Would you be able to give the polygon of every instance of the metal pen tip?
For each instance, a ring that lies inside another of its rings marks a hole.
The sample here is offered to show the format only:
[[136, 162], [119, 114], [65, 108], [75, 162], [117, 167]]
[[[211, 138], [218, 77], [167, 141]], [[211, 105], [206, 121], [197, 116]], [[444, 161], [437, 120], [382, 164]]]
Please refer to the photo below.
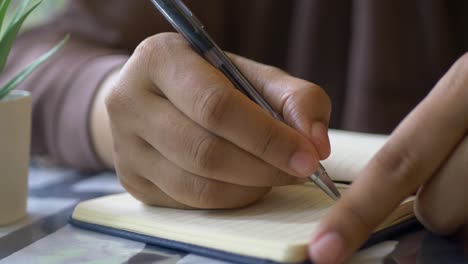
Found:
[[329, 196], [334, 200], [336, 201], [337, 200], [341, 197], [340, 193], [330, 178], [322, 165], [320, 165], [316, 172], [315, 172], [308, 178], [313, 182]]

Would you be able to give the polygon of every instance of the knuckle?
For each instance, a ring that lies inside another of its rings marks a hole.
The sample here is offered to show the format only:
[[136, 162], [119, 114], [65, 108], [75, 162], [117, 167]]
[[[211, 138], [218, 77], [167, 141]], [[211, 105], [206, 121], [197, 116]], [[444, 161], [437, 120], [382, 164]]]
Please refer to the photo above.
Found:
[[126, 178], [119, 176], [119, 179], [120, 183], [124, 189], [136, 199], [140, 201], [145, 204], [151, 204], [152, 202], [149, 195], [140, 190], [141, 189], [134, 186], [134, 185], [128, 182]]
[[152, 50], [153, 50], [159, 45], [157, 39], [156, 35], [154, 36], [152, 36], [148, 37], [142, 41], [140, 43], [135, 49], [133, 55], [134, 56], [141, 58], [146, 58], [148, 54], [150, 54]]
[[163, 53], [163, 52], [165, 48], [163, 44], [162, 44], [158, 41], [158, 37], [156, 35], [147, 38], [142, 41], [135, 49], [132, 55], [132, 58], [136, 58], [135, 61], [137, 61], [139, 65], [143, 65], [144, 70], [145, 69], [149, 69], [152, 60], [154, 55], [153, 54], [154, 52]]
[[125, 126], [125, 122], [118, 121], [121, 120], [126, 119], [130, 116], [134, 115], [137, 111], [137, 104], [135, 104], [135, 100], [132, 94], [125, 85], [120, 84], [116, 83], [113, 89], [112, 88], [105, 97], [105, 106], [107, 110], [109, 116], [110, 122], [114, 125], [118, 125], [121, 123]]
[[147, 205], [156, 205], [153, 199], [150, 198], [149, 194], [145, 194], [141, 192], [137, 191], [134, 189], [130, 189], [127, 187], [126, 189], [134, 198]]
[[174, 187], [178, 190], [176, 192], [183, 196], [184, 203], [192, 207], [197, 208], [207, 209], [220, 208], [225, 208], [226, 206], [223, 202], [223, 190], [219, 186], [218, 182], [206, 179], [202, 177], [194, 175], [191, 175], [191, 177], [186, 177], [182, 184]]
[[317, 97], [320, 102], [324, 104], [329, 108], [331, 108], [331, 100], [327, 93], [326, 93], [324, 89], [317, 85], [311, 83], [310, 82], [308, 86], [311, 87], [307, 89], [309, 89], [313, 92], [315, 97]]
[[212, 136], [207, 135], [194, 142], [192, 147], [191, 154], [194, 166], [196, 171], [203, 172], [213, 170], [217, 162], [218, 153], [221, 153], [220, 148], [222, 148], [220, 140]]
[[174, 54], [176, 48], [182, 45], [186, 45], [182, 38], [179, 34], [171, 32], [164, 32], [148, 37], [141, 42], [136, 48], [132, 56], [132, 57], [136, 57], [140, 64], [144, 65], [146, 69], [153, 69], [159, 65], [164, 64], [169, 58], [173, 57], [172, 54]]
[[136, 48], [134, 52], [134, 56], [135, 55], [142, 58], [147, 58], [151, 54], [156, 51], [157, 53], [162, 51], [166, 52], [171, 50], [171, 48], [182, 43], [182, 39], [180, 35], [176, 33], [168, 32], [164, 32], [148, 37], [141, 42]]
[[229, 107], [230, 98], [229, 94], [226, 90], [217, 88], [213, 88], [206, 91], [202, 92], [203, 94], [197, 101], [196, 108], [195, 112], [199, 115], [201, 123], [205, 126], [209, 128], [214, 128], [218, 126], [222, 121]]
[[383, 172], [391, 178], [387, 179], [392, 186], [400, 189], [403, 193], [408, 194], [418, 187], [417, 184], [421, 181], [417, 178], [419, 173], [420, 167], [413, 153], [407, 147], [394, 147], [387, 143], [373, 158], [373, 162], [377, 167], [377, 171]]
[[310, 82], [305, 81], [300, 79], [295, 79], [295, 81], [290, 83], [290, 88], [289, 86], [288, 92], [284, 93], [282, 100], [282, 107], [283, 113], [286, 113], [286, 116], [295, 116], [300, 113], [304, 111], [304, 102], [310, 105], [309, 101], [314, 103], [311, 109], [313, 109], [324, 115], [320, 118], [327, 122], [331, 111], [331, 100], [325, 91], [320, 87]]
[[299, 91], [304, 91], [306, 94], [307, 92], [312, 99], [313, 97], [315, 102], [320, 102], [320, 105], [326, 107], [326, 109], [331, 109], [331, 100], [330, 98], [323, 88], [313, 83], [305, 81], [303, 81], [302, 85], [299, 85]]
[[105, 99], [105, 103], [107, 110], [109, 113], [111, 115], [122, 110], [122, 107], [124, 107], [127, 105], [128, 101], [124, 91], [120, 86], [116, 85], [114, 89], [113, 89], [107, 94]]
[[244, 186], [240, 186], [204, 179], [200, 177], [196, 177], [190, 182], [189, 191], [191, 194], [188, 204], [193, 207], [197, 208], [206, 209], [235, 208], [246, 206], [254, 202], [267, 193], [271, 189], [266, 187], [254, 188], [249, 188]]

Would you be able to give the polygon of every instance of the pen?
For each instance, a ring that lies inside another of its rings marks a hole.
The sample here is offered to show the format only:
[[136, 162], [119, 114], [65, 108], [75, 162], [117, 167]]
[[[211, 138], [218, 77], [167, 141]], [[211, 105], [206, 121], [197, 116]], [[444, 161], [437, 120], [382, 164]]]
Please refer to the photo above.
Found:
[[[211, 38], [207, 33], [201, 23], [181, 0], [151, 0], [154, 5], [178, 32], [184, 36], [191, 45], [195, 51], [201, 55], [208, 61], [222, 72], [234, 85], [238, 89], [253, 101], [259, 105], [268, 112], [276, 119], [284, 123], [282, 116], [276, 113], [268, 103], [258, 92], [254, 87]], [[319, 162], [319, 167], [308, 179], [313, 182], [328, 195], [335, 200], [339, 199], [340, 194], [336, 187], [328, 175], [324, 167]]]

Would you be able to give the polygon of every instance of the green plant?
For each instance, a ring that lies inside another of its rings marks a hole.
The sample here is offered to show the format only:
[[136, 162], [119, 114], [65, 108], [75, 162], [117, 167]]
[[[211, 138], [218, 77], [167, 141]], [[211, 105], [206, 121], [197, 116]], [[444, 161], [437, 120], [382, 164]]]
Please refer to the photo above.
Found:
[[[30, 6], [30, 0], [23, 0], [15, 11], [12, 17], [0, 38], [0, 75], [3, 71], [14, 41], [23, 23], [31, 12], [40, 5], [41, 1], [35, 3]], [[15, 76], [0, 87], [0, 100], [4, 97], [20, 83], [25, 79], [38, 67], [47, 60], [65, 44], [69, 37], [67, 35], [63, 40], [50, 50], [38, 58]], [[12, 0], [0, 0], [0, 33], [3, 26], [6, 14], [11, 1]]]

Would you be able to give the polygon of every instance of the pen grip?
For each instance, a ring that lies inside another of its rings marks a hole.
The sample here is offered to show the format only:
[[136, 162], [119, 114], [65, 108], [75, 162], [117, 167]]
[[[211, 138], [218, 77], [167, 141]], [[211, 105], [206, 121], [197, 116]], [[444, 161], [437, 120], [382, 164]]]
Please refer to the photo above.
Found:
[[277, 120], [284, 122], [282, 116], [275, 112], [265, 99], [261, 96], [255, 88], [210, 37], [204, 29], [202, 24], [185, 5], [181, 0], [150, 0], [163, 15], [174, 27], [177, 31], [185, 37], [196, 51], [217, 68], [231, 81], [236, 88], [266, 111]]

